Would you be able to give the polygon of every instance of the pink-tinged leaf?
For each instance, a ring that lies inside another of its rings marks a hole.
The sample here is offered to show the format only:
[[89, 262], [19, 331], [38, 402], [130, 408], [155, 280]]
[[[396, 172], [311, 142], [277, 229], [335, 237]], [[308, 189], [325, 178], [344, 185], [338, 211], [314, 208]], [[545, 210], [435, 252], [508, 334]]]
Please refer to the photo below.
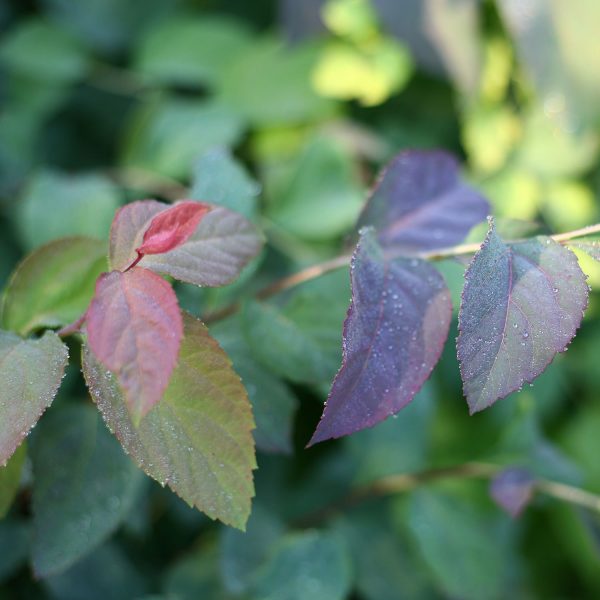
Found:
[[117, 211], [111, 226], [109, 248], [109, 265], [111, 269], [123, 271], [137, 258], [136, 248], [142, 244], [144, 234], [155, 216], [169, 208], [168, 204], [152, 200], [142, 200], [125, 205]]
[[55, 333], [48, 331], [41, 338], [25, 340], [10, 332], [0, 331], [0, 380], [2, 384], [0, 391], [0, 468], [5, 464], [53, 400], [61, 382], [68, 359], [68, 350]]
[[490, 230], [486, 239], [467, 270], [459, 318], [459, 334], [457, 346], [463, 384], [471, 414], [483, 409], [532, 381], [542, 373], [557, 353], [565, 351], [580, 325], [588, 298], [586, 279], [573, 253], [550, 238], [540, 237], [510, 246], [504, 243], [491, 223]]
[[144, 234], [142, 245], [136, 250], [139, 255], [159, 254], [170, 251], [184, 243], [193, 234], [201, 220], [209, 211], [211, 207], [204, 203], [193, 201], [182, 201], [176, 203], [171, 207], [161, 212], [154, 217]]
[[183, 329], [181, 315], [175, 294], [170, 285], [159, 276], [143, 268], [135, 267], [124, 273], [116, 271], [102, 275], [98, 280], [95, 296], [87, 312], [87, 328], [88, 342], [92, 350], [104, 366], [115, 374], [123, 390], [126, 403], [134, 418], [139, 421], [161, 399], [177, 360]]
[[351, 265], [352, 300], [344, 326], [343, 339], [343, 363], [333, 383], [323, 415], [310, 444], [345, 435], [372, 426], [397, 412], [410, 402], [426, 380], [439, 359], [448, 333], [452, 311], [450, 294], [441, 275], [426, 262], [418, 259], [387, 259], [377, 241], [373, 229], [362, 231]]
[[500, 472], [492, 481], [490, 485], [490, 495], [498, 505], [514, 518], [520, 515], [525, 508], [532, 500], [535, 488], [535, 478], [528, 469], [515, 467], [506, 469]]
[[480, 194], [461, 180], [457, 160], [443, 151], [430, 151], [410, 150], [397, 155], [382, 171], [359, 219], [358, 226], [375, 226], [380, 244], [387, 249], [395, 249], [407, 253], [432, 250], [451, 246], [461, 242], [473, 226], [485, 219], [490, 212], [490, 205]]
[[92, 396], [110, 429], [117, 437], [125, 450], [144, 472], [164, 485], [168, 485], [187, 502], [206, 513], [209, 517], [243, 529], [250, 512], [251, 500], [254, 494], [252, 471], [256, 466], [252, 433], [254, 426], [251, 408], [246, 392], [228, 357], [200, 322], [184, 312], [184, 336], [181, 344], [180, 357], [162, 401], [153, 408], [136, 428], [133, 423], [115, 377], [104, 369], [89, 347], [84, 348], [83, 371]]
[[[263, 238], [254, 225], [241, 215], [225, 208], [211, 205], [211, 209], [201, 220], [193, 234], [180, 246], [163, 254], [147, 255], [142, 258], [139, 264], [156, 272], [168, 275], [180, 280], [202, 286], [219, 286], [228, 284], [236, 278], [242, 269], [261, 250]], [[169, 209], [169, 205], [153, 201], [141, 201], [124, 206], [117, 214], [111, 232], [110, 254], [109, 258], [112, 269], [124, 270], [135, 261], [138, 256], [136, 250], [142, 245], [144, 235], [154, 217], [163, 210]]]

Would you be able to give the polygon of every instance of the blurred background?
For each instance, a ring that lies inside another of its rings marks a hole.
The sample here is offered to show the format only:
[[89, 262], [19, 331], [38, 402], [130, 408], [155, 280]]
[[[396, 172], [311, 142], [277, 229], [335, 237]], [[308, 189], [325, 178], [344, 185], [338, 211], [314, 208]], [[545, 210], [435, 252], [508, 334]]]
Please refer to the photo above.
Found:
[[[599, 221], [600, 3], [596, 0], [146, 0], [0, 0], [0, 289], [24, 254], [54, 238], [79, 234], [106, 239], [115, 209], [132, 199], [189, 197], [227, 205], [259, 223], [266, 235], [266, 249], [231, 287], [209, 291], [178, 283], [180, 304], [198, 316], [213, 314], [234, 301], [249, 299], [268, 282], [342, 252], [376, 173], [395, 153], [407, 148], [445, 148], [462, 158], [465, 177], [488, 196], [506, 236], [566, 231]], [[71, 528], [81, 552], [69, 568], [37, 581], [30, 571], [32, 457], [25, 458], [19, 499], [0, 524], [0, 598], [116, 599], [151, 598], [222, 600], [384, 600], [434, 598], [600, 598], [600, 521], [597, 514], [540, 495], [518, 520], [508, 517], [490, 501], [487, 481], [453, 478], [420, 486], [412, 492], [347, 503], [354, 489], [387, 476], [476, 461], [525, 466], [539, 476], [600, 493], [600, 319], [595, 291], [578, 337], [535, 384], [470, 418], [463, 398], [451, 331], [444, 358], [414, 402], [397, 416], [369, 430], [304, 451], [341, 358], [341, 328], [349, 298], [348, 272], [342, 269], [263, 303], [248, 302], [240, 314], [211, 323], [211, 331], [230, 355], [249, 392], [257, 423], [257, 494], [246, 535], [212, 522], [129, 465], [127, 499], [116, 497], [114, 529], [99, 540], [82, 525]], [[57, 422], [46, 417], [89, 404], [77, 364], [72, 365], [56, 402], [37, 426], [32, 444], [42, 448]], [[458, 305], [464, 264], [440, 263]], [[581, 255], [591, 288], [600, 284], [600, 265]]]

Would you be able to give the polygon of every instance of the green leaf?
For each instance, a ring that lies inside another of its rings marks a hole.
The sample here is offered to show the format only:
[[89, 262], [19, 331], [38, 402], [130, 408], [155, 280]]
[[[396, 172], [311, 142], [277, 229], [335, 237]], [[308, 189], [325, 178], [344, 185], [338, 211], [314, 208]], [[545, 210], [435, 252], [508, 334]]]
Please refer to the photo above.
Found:
[[18, 491], [21, 480], [23, 466], [27, 455], [26, 444], [22, 443], [17, 449], [5, 466], [0, 467], [0, 519], [4, 518], [9, 510]]
[[68, 350], [55, 333], [48, 331], [41, 338], [34, 340], [24, 340], [9, 332], [0, 331], [0, 381], [2, 385], [0, 392], [0, 467], [5, 464], [45, 410], [51, 403], [59, 387], [68, 359]]
[[283, 382], [255, 360], [252, 350], [245, 340], [241, 330], [241, 319], [237, 317], [218, 323], [211, 329], [211, 333], [230, 357], [247, 390], [256, 422], [254, 437], [258, 448], [264, 451], [289, 453], [292, 449], [292, 425], [298, 402], [295, 396]]
[[430, 490], [421, 490], [411, 495], [408, 513], [408, 525], [426, 563], [443, 591], [451, 597], [480, 600], [501, 598], [507, 577], [506, 568], [506, 550], [494, 534], [492, 524], [481, 511], [477, 510], [477, 506]]
[[355, 433], [344, 440], [348, 453], [357, 463], [356, 481], [363, 484], [385, 477], [401, 473], [410, 473], [426, 467], [430, 436], [430, 426], [433, 409], [432, 385], [426, 382], [422, 389], [408, 406], [403, 409], [401, 414], [394, 416], [371, 428]]
[[54, 20], [70, 31], [87, 45], [106, 53], [113, 53], [127, 48], [137, 41], [141, 33], [154, 23], [159, 22], [173, 13], [175, 8], [180, 4], [179, 0], [146, 0], [142, 3], [117, 0], [79, 0], [75, 3], [70, 0], [41, 0], [47, 14]]
[[233, 600], [236, 596], [230, 595], [224, 588], [218, 576], [218, 557], [214, 545], [207, 547], [203, 545], [177, 561], [167, 572], [163, 589], [166, 598], [175, 598], [179, 600]]
[[86, 72], [88, 65], [88, 58], [79, 43], [66, 32], [52, 23], [37, 19], [32, 19], [24, 22], [5, 37], [0, 47], [0, 63], [11, 72], [42, 80], [69, 83], [81, 78]]
[[223, 70], [227, 68], [232, 61], [248, 49], [252, 40], [249, 32], [238, 22], [223, 18], [211, 17], [196, 18], [184, 17], [178, 17], [160, 22], [145, 34], [138, 47], [134, 59], [133, 67], [151, 81], [164, 84], [213, 85], [220, 79]]
[[232, 146], [239, 140], [243, 131], [243, 125], [239, 117], [229, 109], [216, 103], [185, 99], [176, 99], [167, 97], [145, 105], [135, 114], [130, 126], [123, 153], [122, 163], [126, 167], [134, 167], [156, 172], [176, 178], [187, 178], [192, 168], [193, 162], [201, 153], [214, 146]]
[[318, 50], [316, 46], [305, 45], [293, 48], [287, 47], [281, 41], [271, 38], [265, 38], [255, 43], [223, 72], [217, 97], [218, 101], [229, 107], [245, 118], [253, 125], [258, 127], [308, 122], [324, 118], [332, 114], [335, 105], [330, 101], [318, 96], [311, 86], [310, 75], [318, 55]]
[[405, 536], [394, 530], [387, 507], [374, 507], [369, 505], [352, 511], [335, 522], [335, 531], [339, 532], [347, 542], [351, 552], [356, 572], [356, 585], [361, 597], [367, 600], [398, 600], [398, 591], [402, 589], [402, 598], [414, 600], [430, 600], [436, 597], [430, 578], [424, 567], [415, 559], [411, 545]]
[[274, 550], [269, 560], [258, 574], [251, 597], [262, 600], [331, 600], [342, 600], [347, 597], [351, 586], [351, 566], [347, 549], [339, 537], [329, 533], [316, 530], [287, 535]]
[[250, 512], [250, 504], [254, 491], [252, 471], [256, 466], [251, 432], [254, 424], [247, 395], [229, 360], [201, 322], [184, 313], [184, 337], [181, 344], [179, 360], [163, 398], [141, 422], [138, 428], [134, 427], [115, 378], [101, 366], [86, 346], [84, 356], [84, 374], [92, 395], [110, 429], [114, 432], [126, 451], [144, 472], [164, 485], [168, 484], [185, 501], [206, 513], [209, 517], [243, 529]]
[[262, 566], [267, 560], [274, 545], [282, 536], [285, 529], [283, 523], [270, 512], [259, 505], [254, 507], [245, 533], [230, 529], [222, 529], [220, 543], [220, 565], [222, 577], [226, 589], [235, 595], [239, 595], [251, 588]]
[[118, 190], [112, 182], [103, 176], [91, 174], [81, 175], [69, 175], [52, 171], [41, 171], [29, 181], [18, 209], [17, 220], [17, 229], [25, 248], [32, 249], [54, 239], [67, 236], [79, 235], [107, 239], [111, 223], [120, 200]]
[[39, 577], [60, 573], [85, 556], [109, 537], [125, 518], [133, 506], [141, 480], [141, 473], [126, 456], [116, 440], [108, 431], [95, 409], [88, 405], [71, 405], [51, 412], [41, 425], [33, 440], [31, 457], [33, 464], [34, 483], [33, 488], [33, 568]]
[[320, 298], [298, 294], [282, 309], [270, 304], [249, 301], [244, 307], [242, 314], [242, 325], [244, 333], [255, 357], [265, 366], [274, 372], [295, 382], [320, 383], [328, 381], [334, 376], [341, 363], [341, 335], [342, 323], [340, 319], [340, 312], [335, 305], [327, 304]]
[[147, 590], [148, 585], [144, 577], [137, 570], [128, 558], [118, 546], [109, 543], [103, 546], [64, 573], [52, 576], [44, 580], [44, 584], [49, 590], [54, 598], [62, 600], [105, 600], [109, 598], [113, 600], [130, 600], [134, 598], [141, 598]]
[[216, 204], [237, 212], [250, 219], [256, 216], [258, 205], [257, 197], [260, 192], [260, 186], [248, 173], [242, 164], [235, 159], [227, 148], [212, 148], [203, 154], [195, 163], [191, 190], [188, 196], [189, 198]]
[[5, 520], [0, 523], [0, 581], [7, 579], [19, 568], [25, 563], [29, 551], [30, 539], [30, 532], [28, 524], [22, 520]]
[[91, 238], [75, 237], [56, 240], [37, 249], [22, 261], [14, 273], [6, 289], [2, 310], [2, 326], [23, 335], [42, 327], [60, 327], [76, 320], [86, 309], [94, 293], [95, 280], [107, 268], [106, 243]]
[[322, 136], [312, 141], [300, 156], [287, 185], [283, 187], [276, 202], [271, 205], [268, 213], [270, 218], [287, 231], [301, 238], [313, 241], [330, 239], [346, 232], [355, 223], [364, 202], [363, 191], [353, 162], [347, 151], [337, 142]]

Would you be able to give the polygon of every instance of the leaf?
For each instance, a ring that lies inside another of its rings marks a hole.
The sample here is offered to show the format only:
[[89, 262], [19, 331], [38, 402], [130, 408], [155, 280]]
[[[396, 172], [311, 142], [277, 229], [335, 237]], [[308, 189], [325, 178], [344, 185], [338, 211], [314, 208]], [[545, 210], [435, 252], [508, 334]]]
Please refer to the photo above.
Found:
[[299, 383], [321, 383], [330, 380], [334, 375], [339, 365], [339, 327], [342, 322], [342, 317], [334, 305], [326, 305], [317, 298], [313, 299], [306, 295], [299, 294], [282, 310], [273, 305], [251, 301], [246, 303], [242, 311], [242, 330], [255, 358], [266, 367], [279, 375]]
[[382, 171], [359, 219], [358, 227], [369, 225], [376, 227], [379, 241], [384, 248], [408, 252], [428, 251], [451, 246], [462, 241], [472, 227], [484, 219], [490, 212], [489, 204], [479, 193], [461, 181], [456, 159], [445, 152], [412, 150], [400, 153]]
[[11, 577], [20, 567], [26, 563], [30, 544], [30, 531], [29, 524], [24, 520], [11, 519], [0, 522], [0, 583]]
[[347, 149], [339, 142], [323, 136], [311, 141], [302, 152], [293, 166], [289, 177], [269, 208], [269, 217], [284, 229], [299, 237], [310, 241], [329, 239], [345, 233], [355, 223], [363, 203], [363, 190], [355, 163]]
[[[189, 283], [204, 286], [220, 286], [231, 282], [238, 276], [241, 270], [260, 250], [262, 243], [262, 237], [253, 225], [240, 215], [221, 207], [213, 207], [200, 222], [194, 234], [181, 246], [161, 255], [145, 256], [139, 264], [144, 267]], [[142, 201], [126, 205], [117, 214], [111, 230], [110, 252], [109, 261], [113, 269], [124, 270], [136, 259], [136, 248], [140, 246], [146, 229], [154, 216], [169, 206], [155, 201]]]
[[60, 573], [85, 556], [112, 534], [132, 509], [141, 480], [139, 471], [126, 456], [116, 440], [110, 435], [95, 409], [88, 405], [65, 406], [49, 414], [34, 437], [31, 456], [33, 465], [33, 543], [32, 552], [34, 572], [39, 577]]
[[21, 22], [19, 27], [14, 29], [4, 38], [0, 48], [0, 63], [11, 72], [36, 79], [47, 80], [64, 83], [70, 83], [82, 77], [87, 70], [88, 60], [79, 43], [63, 30], [49, 22], [39, 19], [32, 19]]
[[351, 264], [352, 300], [344, 326], [343, 340], [344, 356], [342, 365], [333, 383], [323, 415], [309, 445], [331, 438], [337, 438], [374, 425], [407, 405], [427, 379], [440, 357], [449, 329], [452, 312], [450, 294], [440, 274], [424, 260], [402, 258], [391, 260], [385, 257], [372, 229], [363, 230]]
[[107, 178], [94, 174], [73, 175], [51, 170], [43, 170], [32, 177], [25, 188], [23, 197], [17, 207], [17, 218], [15, 224], [21, 240], [27, 249], [32, 249], [58, 238], [70, 236], [87, 236], [105, 240], [113, 217], [120, 203], [120, 195], [116, 186]]
[[240, 213], [248, 219], [255, 217], [258, 209], [257, 198], [260, 192], [260, 185], [249, 174], [240, 162], [235, 159], [227, 148], [217, 147], [205, 152], [194, 164], [192, 186], [188, 196], [193, 199], [207, 201]]
[[5, 466], [0, 467], [0, 519], [4, 518], [8, 512], [19, 489], [22, 473], [23, 466], [27, 455], [25, 442], [18, 447]]
[[298, 403], [297, 398], [283, 382], [255, 360], [253, 351], [243, 338], [240, 317], [235, 317], [215, 324], [210, 331], [231, 360], [236, 371], [240, 376], [249, 396], [256, 422], [254, 437], [257, 447], [266, 452], [290, 453], [292, 449], [292, 432], [294, 416]]
[[136, 249], [142, 242], [144, 234], [155, 216], [161, 212], [168, 210], [169, 205], [155, 200], [142, 200], [127, 204], [118, 210], [115, 215], [110, 230], [109, 263], [111, 269], [124, 271], [137, 257]]
[[[429, 490], [422, 490], [411, 494], [408, 512], [408, 525], [429, 568], [446, 596], [468, 600], [498, 599], [505, 596], [505, 583], [507, 579], [508, 550], [493, 528], [493, 524], [473, 502], [466, 503], [453, 497]], [[407, 520], [403, 513], [402, 519]]]
[[134, 68], [142, 73], [147, 80], [169, 85], [214, 86], [220, 79], [224, 70], [239, 56], [248, 50], [253, 39], [240, 21], [225, 18], [202, 15], [202, 18], [180, 17], [160, 21], [144, 35], [136, 49], [134, 60]]
[[222, 530], [220, 540], [220, 567], [221, 575], [225, 588], [234, 595], [239, 595], [248, 591], [260, 572], [260, 568], [267, 562], [274, 547], [284, 534], [285, 526], [271, 511], [255, 505], [247, 525], [247, 530], [243, 533], [234, 529], [228, 528]]
[[132, 563], [120, 546], [112, 542], [100, 547], [92, 554], [79, 562], [66, 572], [48, 577], [43, 582], [44, 586], [50, 591], [51, 597], [62, 600], [104, 600], [109, 597], [113, 600], [130, 600], [134, 598], [143, 598], [148, 590], [148, 577], [142, 575]]
[[89, 346], [104, 366], [114, 373], [124, 393], [125, 401], [135, 421], [143, 418], [162, 397], [176, 364], [183, 330], [182, 320], [176, 296], [170, 285], [159, 276], [145, 269], [136, 267], [124, 273], [115, 270], [99, 277], [96, 287], [96, 292], [87, 313], [87, 332]]
[[319, 49], [318, 45], [307, 45], [291, 47], [281, 40], [269, 37], [265, 37], [254, 42], [250, 48], [239, 56], [222, 74], [217, 95], [218, 103], [230, 108], [255, 127], [261, 127], [304, 123], [323, 119], [333, 114], [335, 103], [321, 97], [312, 89], [310, 78], [311, 71], [318, 57]]
[[585, 276], [582, 272], [573, 253], [550, 238], [541, 237], [509, 246], [502, 241], [491, 222], [487, 238], [467, 270], [459, 318], [459, 333], [457, 348], [464, 389], [471, 414], [480, 411], [532, 381], [545, 370], [557, 352], [563, 352], [575, 334], [587, 305], [588, 290]]
[[583, 251], [596, 260], [600, 262], [600, 241], [592, 240], [594, 241], [582, 240], [584, 241], [573, 242], [569, 242], [569, 246], [571, 246], [575, 248]]
[[535, 487], [535, 479], [528, 469], [515, 467], [502, 470], [492, 481], [490, 487], [490, 493], [495, 502], [510, 515], [516, 518], [532, 500]]
[[58, 389], [68, 360], [68, 350], [55, 333], [48, 331], [41, 338], [34, 340], [24, 340], [9, 332], [0, 331], [0, 380], [2, 384], [0, 391], [0, 467], [5, 464], [48, 406], [51, 404]]
[[246, 393], [227, 356], [210, 336], [201, 322], [184, 313], [184, 333], [178, 363], [162, 401], [143, 419], [138, 428], [134, 427], [115, 378], [101, 366], [87, 346], [84, 353], [84, 374], [92, 395], [110, 429], [114, 432], [126, 451], [144, 472], [164, 485], [168, 484], [185, 501], [206, 513], [209, 517], [243, 529], [250, 511], [250, 503], [253, 493], [252, 470], [256, 467], [251, 431], [254, 425]]
[[2, 326], [23, 335], [43, 327], [61, 327], [76, 320], [86, 309], [94, 293], [96, 279], [106, 268], [106, 244], [98, 240], [80, 237], [55, 240], [37, 249], [23, 260], [17, 268], [6, 288], [2, 310]]
[[148, 228], [144, 233], [142, 245], [135, 251], [140, 255], [149, 255], [165, 253], [176, 248], [186, 242], [194, 232], [201, 220], [211, 208], [207, 204], [193, 201], [182, 201], [176, 203], [171, 207], [159, 213], [152, 219]]
[[123, 167], [152, 171], [175, 178], [187, 179], [197, 157], [203, 152], [215, 146], [234, 146], [243, 134], [243, 123], [239, 115], [230, 109], [213, 101], [202, 101], [177, 98], [162, 97], [155, 102], [144, 103], [134, 114], [128, 129], [122, 156]]
[[347, 548], [340, 539], [331, 533], [316, 531], [307, 531], [287, 535], [273, 551], [270, 559], [257, 576], [252, 596], [264, 600], [304, 600], [308, 598], [312, 600], [342, 600], [347, 597], [351, 587], [351, 566]]

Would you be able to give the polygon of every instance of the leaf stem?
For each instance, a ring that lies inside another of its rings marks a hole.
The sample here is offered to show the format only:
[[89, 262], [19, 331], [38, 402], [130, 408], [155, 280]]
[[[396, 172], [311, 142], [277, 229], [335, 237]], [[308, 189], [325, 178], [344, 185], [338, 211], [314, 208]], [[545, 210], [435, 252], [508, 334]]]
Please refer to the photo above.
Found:
[[[259, 300], [264, 300], [287, 290], [341, 268], [347, 267], [350, 263], [352, 255], [344, 254], [311, 266], [278, 280], [259, 291], [254, 297]], [[412, 257], [430, 261], [434, 261], [474, 254], [480, 249], [482, 243], [471, 243], [458, 245], [433, 251], [414, 254]], [[600, 233], [600, 224], [596, 224], [587, 227], [549, 237], [559, 243], [564, 244], [574, 239]], [[207, 324], [226, 318], [237, 312], [240, 307], [240, 303], [234, 303], [220, 310], [205, 315], [203, 319]], [[506, 241], [507, 244], [513, 244], [525, 241], [524, 239]]]
[[[398, 474], [385, 477], [366, 485], [360, 486], [351, 491], [349, 495], [319, 510], [302, 517], [296, 522], [300, 526], [310, 526], [318, 524], [343, 511], [373, 498], [392, 496], [411, 491], [425, 484], [449, 478], [466, 479], [479, 479], [488, 480], [507, 467], [488, 463], [469, 462], [462, 464], [446, 467], [430, 469], [415, 473]], [[600, 513], [600, 496], [573, 486], [545, 479], [539, 477], [534, 485], [537, 492], [561, 501], [592, 510]]]
[[80, 331], [81, 327], [85, 321], [87, 316], [87, 310], [76, 320], [57, 331], [57, 335], [62, 338], [69, 336]]

